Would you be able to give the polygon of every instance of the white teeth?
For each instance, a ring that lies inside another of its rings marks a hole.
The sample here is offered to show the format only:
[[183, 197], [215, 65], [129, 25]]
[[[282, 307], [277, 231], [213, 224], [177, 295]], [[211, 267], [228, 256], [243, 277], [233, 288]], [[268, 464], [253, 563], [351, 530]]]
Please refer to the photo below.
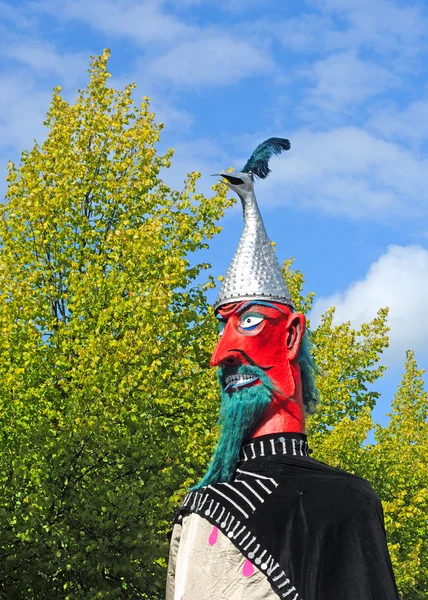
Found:
[[231, 383], [241, 383], [254, 379], [254, 375], [242, 374], [234, 374], [226, 377], [225, 380], [226, 385], [228, 385]]

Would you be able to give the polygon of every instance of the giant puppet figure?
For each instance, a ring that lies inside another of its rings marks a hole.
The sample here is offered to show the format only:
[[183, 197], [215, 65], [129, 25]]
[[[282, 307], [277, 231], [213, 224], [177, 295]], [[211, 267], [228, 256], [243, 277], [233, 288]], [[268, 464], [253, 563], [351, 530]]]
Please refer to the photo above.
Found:
[[279, 598], [290, 600], [394, 600], [398, 597], [386, 544], [381, 504], [368, 482], [358, 477], [330, 467], [310, 457], [305, 429], [305, 412], [311, 412], [317, 397], [314, 381], [314, 365], [310, 355], [304, 316], [294, 312], [294, 306], [263, 224], [254, 193], [254, 176], [267, 177], [269, 156], [290, 148], [287, 140], [272, 138], [259, 146], [242, 171], [222, 174], [229, 188], [237, 193], [242, 203], [244, 215], [244, 231], [214, 307], [217, 318], [220, 337], [210, 363], [218, 369], [221, 394], [220, 437], [208, 471], [202, 481], [187, 495], [174, 523], [171, 537], [166, 600], [265, 600]]

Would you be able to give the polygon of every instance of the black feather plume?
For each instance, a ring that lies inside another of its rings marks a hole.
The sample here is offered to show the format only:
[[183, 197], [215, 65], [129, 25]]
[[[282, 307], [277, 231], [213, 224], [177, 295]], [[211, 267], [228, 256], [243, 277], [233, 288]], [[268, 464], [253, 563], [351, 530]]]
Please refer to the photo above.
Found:
[[286, 139], [273, 137], [266, 140], [257, 146], [257, 147], [241, 171], [247, 173], [251, 172], [252, 175], [262, 179], [266, 178], [271, 171], [270, 170], [268, 164], [271, 157], [279, 154], [283, 151], [290, 150], [290, 142]]

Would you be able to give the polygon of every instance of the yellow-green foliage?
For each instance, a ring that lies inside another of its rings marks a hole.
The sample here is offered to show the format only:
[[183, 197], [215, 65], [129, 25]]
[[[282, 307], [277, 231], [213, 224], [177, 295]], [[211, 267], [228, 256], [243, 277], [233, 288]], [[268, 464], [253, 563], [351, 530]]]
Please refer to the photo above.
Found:
[[[403, 378], [393, 402], [389, 422], [385, 427], [375, 426], [373, 444], [364, 443], [374, 425], [370, 415], [378, 394], [367, 390], [367, 383], [373, 383], [383, 373], [383, 367], [377, 364], [381, 352], [388, 345], [386, 319], [388, 310], [380, 309], [377, 317], [357, 330], [352, 329], [349, 323], [333, 326], [334, 307], [324, 314], [320, 325], [312, 331], [315, 358], [322, 371], [316, 381], [322, 396], [318, 412], [308, 419], [308, 431], [315, 458], [331, 465], [357, 474], [369, 480], [382, 501], [391, 557], [400, 594], [403, 600], [422, 600], [428, 596], [428, 537], [427, 533], [428, 511], [428, 395], [424, 389], [423, 370], [418, 370], [413, 352], [408, 351]], [[306, 312], [311, 306], [314, 294], [302, 295], [303, 277], [300, 272], [292, 270], [292, 260], [284, 262], [284, 274], [299, 310]]]
[[9, 164], [7, 201], [0, 211], [0, 592], [1, 598], [162, 598], [167, 529], [174, 509], [188, 482], [198, 478], [206, 460], [206, 444], [211, 441], [216, 402], [216, 381], [206, 367], [216, 332], [209, 321], [204, 290], [214, 284], [193, 256], [219, 229], [216, 223], [231, 202], [225, 198], [225, 186], [217, 187], [210, 199], [194, 192], [199, 173], [189, 173], [181, 191], [170, 190], [160, 179], [161, 169], [169, 166], [172, 152], [159, 157], [155, 148], [162, 127], [155, 123], [147, 98], [137, 107], [131, 99], [132, 85], [120, 92], [108, 87], [107, 52], [92, 61], [89, 84], [72, 105], [63, 100], [57, 87], [46, 120], [47, 140], [23, 155], [19, 167]]
[[396, 570], [397, 581], [405, 599], [423, 600], [428, 596], [428, 405], [428, 395], [423, 386], [423, 370], [418, 370], [413, 352], [408, 352], [405, 368], [401, 383], [393, 401], [389, 424], [385, 427], [377, 426], [375, 432], [376, 443], [368, 449], [369, 456], [367, 477], [371, 479], [383, 502], [386, 515], [386, 524], [389, 535], [391, 557]]

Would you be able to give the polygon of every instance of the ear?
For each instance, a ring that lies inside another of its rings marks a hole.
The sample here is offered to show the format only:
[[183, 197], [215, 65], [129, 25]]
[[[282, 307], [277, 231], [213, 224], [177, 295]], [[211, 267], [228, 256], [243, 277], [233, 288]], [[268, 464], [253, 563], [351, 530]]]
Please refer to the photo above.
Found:
[[304, 314], [294, 314], [294, 313], [290, 315], [289, 323], [287, 329], [287, 335], [286, 339], [288, 359], [291, 361], [295, 359], [298, 353], [303, 335], [304, 335], [305, 329], [306, 320]]

